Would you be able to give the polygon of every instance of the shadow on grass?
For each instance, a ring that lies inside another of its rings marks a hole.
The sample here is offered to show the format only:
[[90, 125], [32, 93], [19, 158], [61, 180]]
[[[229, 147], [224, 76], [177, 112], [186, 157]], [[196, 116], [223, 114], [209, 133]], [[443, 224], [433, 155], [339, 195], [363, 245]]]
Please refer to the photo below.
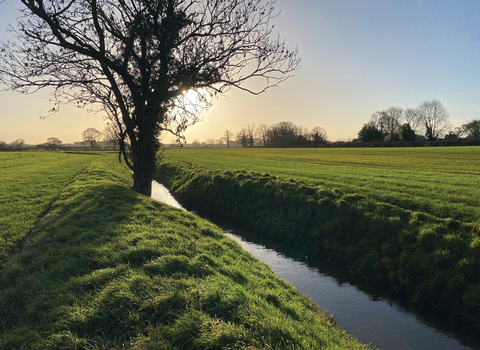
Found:
[[[117, 185], [91, 187], [88, 191], [78, 191], [71, 187], [66, 190], [30, 236], [26, 240], [21, 251], [10, 258], [2, 269], [0, 277], [0, 321], [0, 332], [5, 332], [17, 327], [28, 325], [33, 328], [52, 320], [61, 315], [64, 308], [72, 308], [72, 296], [80, 292], [71, 290], [69, 281], [93, 274], [107, 276], [119, 271], [122, 261], [118, 249], [123, 245], [126, 233], [123, 227], [140, 219], [134, 215], [134, 208], [141, 201], [140, 197], [127, 188]], [[98, 286], [87, 283], [81, 292], [86, 295]], [[96, 278], [99, 282], [109, 279]]]

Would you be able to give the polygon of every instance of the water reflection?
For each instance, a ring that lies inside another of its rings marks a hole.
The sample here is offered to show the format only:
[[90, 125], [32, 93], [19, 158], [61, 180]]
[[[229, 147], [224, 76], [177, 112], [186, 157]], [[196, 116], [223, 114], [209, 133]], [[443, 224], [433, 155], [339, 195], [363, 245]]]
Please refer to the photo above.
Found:
[[[480, 349], [480, 338], [469, 335], [447, 322], [414, 309], [402, 300], [389, 297], [364, 280], [340, 267], [305, 256], [301, 251], [283, 245], [252, 232], [216, 219], [211, 221], [220, 226], [227, 235], [238, 242], [252, 255], [270, 265], [276, 274], [296, 286], [299, 291], [307, 295], [329, 313], [334, 315], [338, 325], [364, 343], [371, 343], [380, 349], [434, 349], [439, 350]], [[170, 195], [167, 189], [154, 191], [152, 186], [152, 197], [181, 208], [180, 204]], [[162, 186], [154, 183], [155, 187]]]

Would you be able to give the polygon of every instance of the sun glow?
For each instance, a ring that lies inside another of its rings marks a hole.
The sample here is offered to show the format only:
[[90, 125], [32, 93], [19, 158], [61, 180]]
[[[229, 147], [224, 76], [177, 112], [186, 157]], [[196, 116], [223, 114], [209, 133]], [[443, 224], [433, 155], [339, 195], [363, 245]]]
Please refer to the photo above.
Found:
[[193, 90], [195, 89], [191, 89], [187, 90], [186, 89], [182, 90], [183, 99], [184, 99], [186, 103], [194, 103], [199, 100], [199, 95], [201, 95], [201, 91]]

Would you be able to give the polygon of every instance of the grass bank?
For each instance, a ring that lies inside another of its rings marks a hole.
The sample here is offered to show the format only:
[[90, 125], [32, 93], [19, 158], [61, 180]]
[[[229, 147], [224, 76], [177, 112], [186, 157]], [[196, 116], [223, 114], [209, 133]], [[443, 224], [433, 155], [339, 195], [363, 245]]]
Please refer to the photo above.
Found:
[[298, 293], [294, 287], [277, 277], [268, 266], [254, 258], [212, 224], [192, 215], [139, 195], [129, 189], [131, 176], [128, 170], [120, 166], [113, 157], [104, 157], [90, 164], [69, 183], [24, 240], [21, 250], [5, 261], [0, 271], [0, 349], [320, 349], [367, 349], [340, 329], [332, 326], [331, 321], [310, 299]]
[[452, 322], [462, 322], [473, 329], [480, 330], [480, 227], [476, 224], [441, 218], [422, 212], [407, 210], [391, 204], [379, 202], [358, 194], [344, 193], [337, 189], [331, 190], [294, 180], [286, 180], [272, 175], [255, 172], [211, 170], [185, 162], [165, 158], [161, 161], [158, 177], [185, 205], [212, 213], [265, 233], [271, 237], [290, 244], [328, 260], [333, 259], [392, 293], [404, 294], [415, 305], [447, 315]]
[[29, 231], [33, 229], [39, 217], [47, 210], [59, 193], [74, 177], [78, 172], [99, 156], [89, 154], [80, 154], [53, 152], [0, 152], [0, 262], [5, 259], [9, 252], [17, 246]]
[[458, 147], [430, 148], [419, 148], [305, 149], [273, 149], [269, 148], [247, 149], [185, 149], [171, 150], [163, 154], [168, 158], [185, 161], [213, 170], [232, 171], [242, 171], [267, 173], [286, 179], [292, 179], [331, 189], [338, 188], [345, 193], [359, 193], [371, 199], [392, 204], [405, 209], [423, 212], [440, 217], [480, 223], [480, 147]]

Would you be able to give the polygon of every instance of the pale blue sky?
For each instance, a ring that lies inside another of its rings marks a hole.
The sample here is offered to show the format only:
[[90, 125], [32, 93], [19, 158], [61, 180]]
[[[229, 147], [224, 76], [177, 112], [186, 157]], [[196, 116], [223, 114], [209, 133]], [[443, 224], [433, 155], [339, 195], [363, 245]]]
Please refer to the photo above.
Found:
[[[398, 0], [278, 0], [275, 6], [283, 12], [275, 21], [275, 32], [284, 37], [291, 48], [298, 46], [303, 65], [290, 80], [260, 96], [251, 96], [244, 92], [231, 90], [226, 97], [221, 97], [211, 109], [204, 113], [204, 121], [190, 128], [186, 133], [188, 141], [220, 138], [226, 129], [236, 132], [247, 124], [271, 124], [287, 120], [306, 127], [323, 126], [331, 140], [354, 138], [361, 127], [374, 112], [393, 106], [412, 109], [425, 100], [439, 99], [450, 112], [450, 121], [456, 126], [480, 116], [480, 2], [467, 0], [448, 1]], [[38, 116], [46, 113], [51, 106], [40, 98], [44, 93], [28, 97], [2, 92], [0, 96], [0, 140], [10, 142], [17, 138], [23, 138], [29, 143], [41, 143], [52, 135], [68, 142], [79, 140], [81, 132], [90, 126], [103, 130], [102, 115], [89, 115], [71, 108], [63, 108], [61, 113], [40, 121]], [[3, 28], [7, 22], [14, 22], [16, 1], [8, 0], [0, 8], [0, 23]]]

